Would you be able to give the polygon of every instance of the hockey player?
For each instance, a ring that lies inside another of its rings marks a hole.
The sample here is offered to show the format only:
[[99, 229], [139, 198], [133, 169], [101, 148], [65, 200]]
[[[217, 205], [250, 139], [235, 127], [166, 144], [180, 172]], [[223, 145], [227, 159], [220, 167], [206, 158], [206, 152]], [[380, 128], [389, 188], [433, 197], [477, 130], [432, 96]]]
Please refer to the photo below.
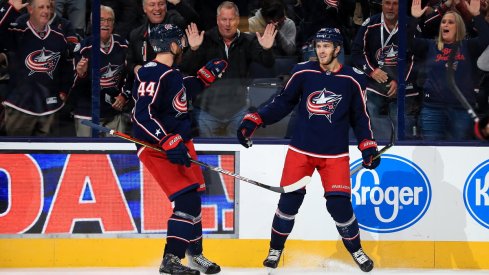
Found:
[[[149, 143], [158, 144], [162, 147], [165, 153], [144, 147], [140, 147], [137, 154], [141, 161], [151, 173], [170, 200], [174, 203], [173, 213], [168, 221], [167, 239], [162, 262], [159, 270], [160, 274], [200, 274], [199, 270], [209, 275], [220, 272], [220, 266], [203, 257], [202, 238], [201, 209], [201, 191], [205, 190], [204, 180], [200, 167], [190, 163], [190, 158], [196, 159], [196, 154], [191, 135], [191, 121], [188, 113], [187, 100], [195, 93], [210, 85], [227, 66], [227, 61], [217, 60], [209, 62], [199, 70], [196, 77], [189, 77], [184, 80], [181, 73], [172, 66], [180, 60], [185, 41], [183, 33], [179, 28], [171, 24], [159, 24], [150, 29], [149, 42], [157, 57], [143, 66], [136, 74], [132, 94], [135, 104], [133, 111], [133, 124], [134, 136]], [[189, 264], [198, 270], [182, 265], [181, 260], [187, 252], [189, 259]]]
[[[246, 149], [252, 145], [251, 138], [254, 132], [258, 127], [272, 124], [282, 119], [298, 105], [298, 119], [285, 161], [280, 186], [286, 186], [306, 176], [311, 176], [315, 169], [319, 173], [325, 193], [326, 207], [334, 221], [345, 246], [362, 271], [368, 272], [372, 270], [374, 263], [362, 250], [359, 233], [359, 226], [351, 204], [351, 186], [349, 172], [348, 133], [351, 125], [359, 143], [358, 147], [362, 154], [364, 168], [375, 169], [380, 164], [380, 157], [374, 158], [378, 153], [377, 146], [373, 136], [365, 104], [365, 89], [366, 77], [361, 71], [341, 64], [337, 58], [342, 48], [343, 37], [337, 28], [323, 28], [316, 33], [314, 41], [318, 61], [310, 61], [297, 64], [292, 70], [290, 79], [279, 95], [270, 103], [257, 111], [246, 115], [237, 131], [238, 140]], [[263, 263], [265, 267], [276, 268], [280, 259], [287, 238], [293, 228], [295, 217], [303, 201], [306, 189], [282, 194], [273, 220], [269, 253]]]

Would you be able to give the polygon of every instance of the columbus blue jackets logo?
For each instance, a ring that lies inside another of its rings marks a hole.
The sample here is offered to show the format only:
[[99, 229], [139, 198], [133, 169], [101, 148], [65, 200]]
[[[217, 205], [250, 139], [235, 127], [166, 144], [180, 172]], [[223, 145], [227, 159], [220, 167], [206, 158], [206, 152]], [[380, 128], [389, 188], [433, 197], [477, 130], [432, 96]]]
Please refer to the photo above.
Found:
[[100, 82], [101, 88], [108, 88], [117, 87], [121, 74], [122, 66], [118, 65], [112, 65], [110, 62], [108, 65], [100, 69], [101, 76], [100, 78]]
[[183, 87], [174, 97], [172, 103], [174, 109], [178, 112], [177, 116], [179, 116], [184, 113], [187, 113], [187, 102], [185, 88]]
[[326, 90], [325, 88], [321, 91], [317, 91], [310, 94], [307, 99], [307, 109], [309, 113], [309, 118], [315, 115], [324, 115], [331, 123], [331, 117], [335, 111], [338, 104], [341, 100], [342, 96]]
[[383, 64], [385, 66], [397, 66], [398, 49], [397, 45], [392, 44], [385, 47], [381, 48], [376, 51], [376, 60], [377, 60], [379, 64]]
[[35, 73], [44, 73], [48, 74], [51, 79], [53, 78], [53, 73], [57, 66], [59, 60], [61, 56], [59, 52], [53, 52], [44, 48], [42, 50], [38, 50], [31, 53], [26, 57], [25, 62], [26, 67], [30, 70], [29, 76]]

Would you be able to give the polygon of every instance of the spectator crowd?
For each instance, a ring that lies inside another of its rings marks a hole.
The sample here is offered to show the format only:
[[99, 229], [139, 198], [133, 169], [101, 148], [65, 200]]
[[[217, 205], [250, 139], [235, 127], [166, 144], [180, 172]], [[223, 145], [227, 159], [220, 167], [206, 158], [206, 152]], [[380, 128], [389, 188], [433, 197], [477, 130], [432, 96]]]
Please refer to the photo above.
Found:
[[[150, 30], [160, 24], [176, 24], [185, 34], [186, 42], [178, 67], [184, 76], [193, 75], [211, 59], [225, 59], [229, 64], [221, 78], [203, 92], [188, 98], [193, 135], [199, 137], [233, 137], [244, 115], [258, 107], [250, 105], [253, 85], [267, 86], [271, 98], [287, 84], [294, 64], [317, 59], [312, 38], [322, 27], [337, 28], [343, 36], [343, 49], [338, 57], [341, 62], [363, 72], [368, 80], [365, 96], [374, 136], [378, 141], [390, 138], [392, 123], [398, 128], [398, 88], [404, 89], [404, 133], [406, 139], [438, 141], [443, 140], [475, 140], [471, 117], [450, 90], [446, 67], [450, 65], [455, 67], [454, 81], [480, 117], [485, 117], [489, 112], [489, 78], [488, 65], [489, 23], [488, 0], [410, 0], [406, 5], [407, 33], [399, 32], [399, 0], [267, 0], [237, 1], [155, 0], [100, 1], [101, 7], [92, 7], [92, 1], [75, 0], [0, 0], [0, 136], [91, 137], [91, 129], [80, 123], [84, 119], [93, 119], [92, 92], [92, 55], [94, 38], [100, 38], [99, 72], [100, 84], [99, 107], [95, 106], [101, 125], [131, 135], [133, 101], [131, 93], [138, 70], [157, 56], [149, 42]], [[92, 33], [91, 12], [100, 8], [100, 34]], [[398, 57], [400, 50], [406, 50], [404, 74], [398, 74]], [[277, 138], [289, 137], [285, 131], [268, 131], [269, 136]], [[406, 37], [407, 45], [399, 45], [402, 34]], [[294, 123], [294, 109], [289, 123]], [[402, 76], [404, 85], [398, 85]]]

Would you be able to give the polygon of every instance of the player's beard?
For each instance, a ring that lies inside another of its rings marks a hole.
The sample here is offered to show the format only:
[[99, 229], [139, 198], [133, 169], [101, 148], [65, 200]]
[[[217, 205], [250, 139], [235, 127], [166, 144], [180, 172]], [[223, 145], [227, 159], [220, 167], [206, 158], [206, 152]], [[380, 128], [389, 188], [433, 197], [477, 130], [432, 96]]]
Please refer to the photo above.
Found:
[[331, 54], [331, 55], [326, 56], [326, 62], [323, 63], [319, 57], [318, 55], [318, 60], [319, 60], [321, 65], [328, 66], [332, 63], [335, 58], [337, 57], [334, 52], [332, 53]]

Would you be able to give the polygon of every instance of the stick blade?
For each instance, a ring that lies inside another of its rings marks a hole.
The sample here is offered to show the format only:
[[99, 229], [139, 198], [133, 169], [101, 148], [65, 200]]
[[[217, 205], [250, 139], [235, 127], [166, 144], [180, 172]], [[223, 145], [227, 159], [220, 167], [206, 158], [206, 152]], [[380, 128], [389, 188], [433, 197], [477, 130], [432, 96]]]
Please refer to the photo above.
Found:
[[304, 188], [311, 180], [311, 178], [310, 176], [306, 176], [304, 177], [298, 181], [290, 185], [283, 187], [283, 193], [295, 192], [294, 191]]

